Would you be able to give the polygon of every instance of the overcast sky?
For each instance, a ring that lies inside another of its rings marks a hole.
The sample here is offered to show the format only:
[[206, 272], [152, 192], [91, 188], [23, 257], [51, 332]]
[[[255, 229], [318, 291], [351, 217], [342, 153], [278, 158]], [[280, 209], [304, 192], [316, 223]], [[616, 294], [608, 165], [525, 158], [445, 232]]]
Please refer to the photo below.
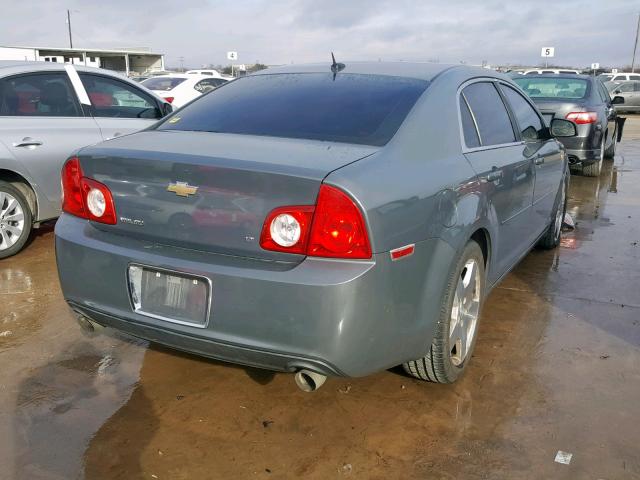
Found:
[[166, 64], [171, 67], [180, 66], [179, 57], [184, 57], [185, 66], [199, 67], [205, 64], [226, 64], [226, 51], [238, 50], [240, 63], [262, 62], [268, 64], [298, 63], [328, 60], [330, 51], [334, 51], [339, 60], [389, 60], [459, 62], [478, 64], [485, 60], [491, 64], [539, 64], [541, 46], [554, 46], [556, 51], [555, 63], [582, 67], [598, 61], [603, 66], [630, 65], [640, 0], [536, 0], [532, 1], [454, 0], [443, 1], [423, 0], [200, 0], [2, 0], [2, 14], [0, 18], [0, 45], [68, 46], [66, 9], [71, 8], [74, 46], [99, 48], [144, 46], [166, 55]]

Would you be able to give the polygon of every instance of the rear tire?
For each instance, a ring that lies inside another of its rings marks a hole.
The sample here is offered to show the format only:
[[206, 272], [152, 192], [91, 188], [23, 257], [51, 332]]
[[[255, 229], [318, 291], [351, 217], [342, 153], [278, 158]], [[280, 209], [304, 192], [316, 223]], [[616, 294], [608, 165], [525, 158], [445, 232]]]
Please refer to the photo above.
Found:
[[559, 245], [561, 237], [562, 225], [566, 211], [567, 199], [567, 195], [566, 195], [568, 179], [566, 175], [565, 175], [562, 180], [560, 188], [557, 194], [551, 222], [545, 234], [539, 241], [537, 246], [543, 249], [553, 249]]
[[590, 177], [598, 177], [601, 172], [604, 158], [605, 154], [605, 138], [603, 138], [601, 142], [600, 151], [600, 155], [598, 161], [591, 164], [583, 167], [583, 175]]
[[426, 357], [404, 363], [403, 368], [410, 375], [422, 380], [438, 383], [453, 383], [463, 373], [471, 358], [476, 343], [480, 312], [484, 300], [485, 288], [485, 275], [484, 258], [481, 248], [475, 241], [471, 240], [467, 244], [461, 255], [449, 274], [445, 295], [442, 300], [436, 331]]
[[617, 132], [614, 132], [612, 139], [611, 145], [605, 150], [604, 155], [605, 158], [612, 159], [615, 157], [616, 146], [616, 142]]
[[27, 241], [31, 232], [32, 226], [32, 213], [28, 201], [20, 191], [10, 183], [0, 181], [0, 259], [6, 258], [16, 254], [23, 248]]

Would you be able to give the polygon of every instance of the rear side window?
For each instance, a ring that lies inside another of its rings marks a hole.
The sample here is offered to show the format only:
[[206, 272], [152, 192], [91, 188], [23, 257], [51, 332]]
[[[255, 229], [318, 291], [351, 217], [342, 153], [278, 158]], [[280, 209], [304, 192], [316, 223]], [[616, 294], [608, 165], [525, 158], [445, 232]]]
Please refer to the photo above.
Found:
[[516, 119], [521, 132], [522, 139], [529, 142], [538, 140], [542, 138], [541, 133], [543, 128], [543, 124], [540, 118], [532, 106], [524, 99], [522, 95], [510, 87], [502, 85], [500, 87], [506, 98]]
[[387, 143], [394, 135], [420, 96], [426, 89], [428, 82], [422, 80], [388, 76], [338, 73], [335, 77], [330, 73], [309, 73], [305, 74], [279, 74], [250, 76], [239, 79], [196, 100], [159, 126], [159, 130], [185, 130], [309, 139], [380, 146]]
[[162, 91], [169, 91], [185, 81], [187, 79], [183, 78], [170, 77], [162, 76], [153, 77], [143, 81], [142, 84], [147, 88], [151, 90]]
[[143, 90], [119, 80], [99, 75], [80, 73], [79, 75], [91, 102], [91, 113], [96, 117], [141, 118], [160, 118], [162, 115], [153, 98]]
[[469, 106], [477, 125], [480, 138], [480, 142], [482, 146], [487, 146], [511, 143], [515, 141], [515, 136], [511, 122], [505, 106], [498, 92], [492, 83], [484, 82], [478, 82], [470, 85], [464, 88], [462, 94]]
[[204, 93], [214, 89], [223, 84], [227, 82], [223, 79], [217, 78], [211, 78], [209, 79], [204, 79], [200, 81], [194, 85], [194, 89], [199, 92]]
[[42, 116], [75, 117], [82, 116], [82, 112], [74, 91], [66, 74], [61, 72], [58, 73], [34, 74], [20, 75], [0, 80], [0, 116]]
[[463, 132], [465, 143], [468, 148], [475, 148], [480, 146], [480, 143], [476, 127], [472, 116], [466, 101], [464, 97], [461, 96], [460, 101], [461, 116]]

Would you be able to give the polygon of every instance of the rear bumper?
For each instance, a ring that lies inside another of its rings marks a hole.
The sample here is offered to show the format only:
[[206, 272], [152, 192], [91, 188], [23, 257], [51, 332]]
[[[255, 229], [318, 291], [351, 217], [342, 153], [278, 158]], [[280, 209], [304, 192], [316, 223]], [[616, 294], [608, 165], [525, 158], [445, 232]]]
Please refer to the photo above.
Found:
[[[438, 316], [446, 275], [456, 254], [449, 245], [436, 238], [417, 243], [414, 255], [392, 263], [387, 253], [376, 254], [371, 261], [348, 261], [308, 258], [296, 265], [239, 258], [162, 246], [97, 230], [84, 220], [63, 214], [56, 226], [56, 250], [59, 274], [64, 297], [74, 309], [99, 323], [133, 335], [189, 352], [230, 362], [284, 371], [306, 368], [330, 375], [362, 376], [390, 367], [425, 354], [431, 342]], [[204, 276], [212, 280], [213, 300], [208, 326], [204, 328], [176, 324], [144, 316], [133, 311], [126, 282], [127, 267], [132, 262]]]
[[559, 139], [565, 147], [567, 156], [568, 156], [570, 165], [588, 165], [597, 162], [600, 157], [600, 142], [603, 135], [591, 125], [578, 125], [579, 136]]

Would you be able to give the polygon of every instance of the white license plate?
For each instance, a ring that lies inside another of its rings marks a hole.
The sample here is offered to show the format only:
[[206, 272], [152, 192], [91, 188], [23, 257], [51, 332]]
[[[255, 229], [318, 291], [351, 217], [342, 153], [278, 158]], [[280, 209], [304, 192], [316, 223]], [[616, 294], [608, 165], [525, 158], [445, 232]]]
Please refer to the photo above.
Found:
[[134, 311], [143, 315], [171, 322], [195, 326], [205, 328], [210, 311], [211, 285], [207, 278], [138, 265], [130, 265], [128, 271], [129, 292]]

